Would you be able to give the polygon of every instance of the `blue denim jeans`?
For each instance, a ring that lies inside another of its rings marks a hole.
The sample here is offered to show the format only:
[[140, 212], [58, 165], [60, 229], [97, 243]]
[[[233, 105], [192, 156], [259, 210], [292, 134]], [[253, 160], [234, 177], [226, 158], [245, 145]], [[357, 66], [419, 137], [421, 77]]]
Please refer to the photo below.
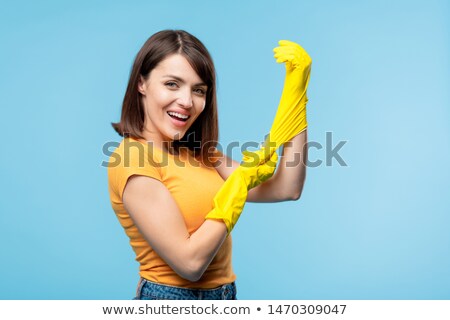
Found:
[[141, 277], [137, 290], [136, 296], [133, 300], [236, 300], [236, 287], [235, 283], [226, 284], [216, 288], [210, 289], [196, 289], [184, 288], [173, 286], [155, 283], [142, 278]]

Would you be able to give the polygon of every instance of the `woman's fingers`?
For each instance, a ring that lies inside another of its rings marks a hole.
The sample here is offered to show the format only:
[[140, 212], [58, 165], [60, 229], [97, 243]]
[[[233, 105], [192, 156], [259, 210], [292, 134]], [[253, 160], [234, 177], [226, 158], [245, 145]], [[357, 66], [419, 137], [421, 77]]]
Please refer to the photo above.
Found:
[[290, 62], [294, 65], [307, 65], [311, 64], [312, 60], [304, 49], [299, 45], [291, 41], [285, 40], [280, 40], [279, 42], [280, 46], [273, 49], [274, 53], [274, 57], [277, 63]]

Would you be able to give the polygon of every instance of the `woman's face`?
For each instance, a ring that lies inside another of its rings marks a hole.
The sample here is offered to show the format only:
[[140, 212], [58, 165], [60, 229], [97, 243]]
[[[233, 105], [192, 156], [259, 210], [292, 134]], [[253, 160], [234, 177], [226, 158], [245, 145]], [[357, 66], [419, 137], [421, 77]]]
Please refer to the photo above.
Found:
[[181, 139], [200, 114], [205, 109], [207, 86], [201, 79], [193, 69], [187, 60], [181, 54], [173, 54], [161, 61], [151, 72], [147, 80], [141, 79], [139, 86], [139, 91], [142, 95], [145, 113], [145, 123], [143, 135], [146, 139], [158, 144], [164, 142]]

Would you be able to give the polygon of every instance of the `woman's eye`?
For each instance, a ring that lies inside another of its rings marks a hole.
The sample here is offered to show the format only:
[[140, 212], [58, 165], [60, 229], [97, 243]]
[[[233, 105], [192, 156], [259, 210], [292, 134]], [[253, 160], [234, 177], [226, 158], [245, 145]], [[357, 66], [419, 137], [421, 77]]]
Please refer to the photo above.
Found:
[[174, 82], [167, 82], [166, 85], [171, 88], [176, 88], [177, 86], [178, 85]]
[[193, 90], [197, 93], [201, 95], [204, 95], [206, 93], [204, 89], [199, 89], [201, 88]]

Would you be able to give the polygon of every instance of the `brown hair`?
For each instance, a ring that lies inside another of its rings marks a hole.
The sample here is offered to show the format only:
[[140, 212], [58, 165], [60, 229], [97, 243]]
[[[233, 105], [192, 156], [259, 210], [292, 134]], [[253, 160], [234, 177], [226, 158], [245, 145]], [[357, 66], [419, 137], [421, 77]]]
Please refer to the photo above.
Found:
[[173, 146], [177, 151], [181, 147], [186, 147], [193, 151], [195, 156], [199, 156], [207, 162], [211, 151], [209, 147], [216, 147], [218, 138], [218, 119], [216, 89], [216, 76], [213, 61], [206, 47], [194, 36], [183, 30], [164, 30], [154, 34], [147, 40], [138, 53], [133, 64], [123, 102], [120, 122], [112, 124], [113, 128], [123, 137], [131, 136], [136, 139], [143, 139], [142, 133], [144, 126], [144, 108], [138, 86], [140, 77], [147, 79], [153, 69], [163, 60], [170, 55], [177, 53], [185, 57], [197, 74], [208, 87], [206, 95], [206, 101], [204, 110], [188, 130], [182, 139], [174, 141]]

